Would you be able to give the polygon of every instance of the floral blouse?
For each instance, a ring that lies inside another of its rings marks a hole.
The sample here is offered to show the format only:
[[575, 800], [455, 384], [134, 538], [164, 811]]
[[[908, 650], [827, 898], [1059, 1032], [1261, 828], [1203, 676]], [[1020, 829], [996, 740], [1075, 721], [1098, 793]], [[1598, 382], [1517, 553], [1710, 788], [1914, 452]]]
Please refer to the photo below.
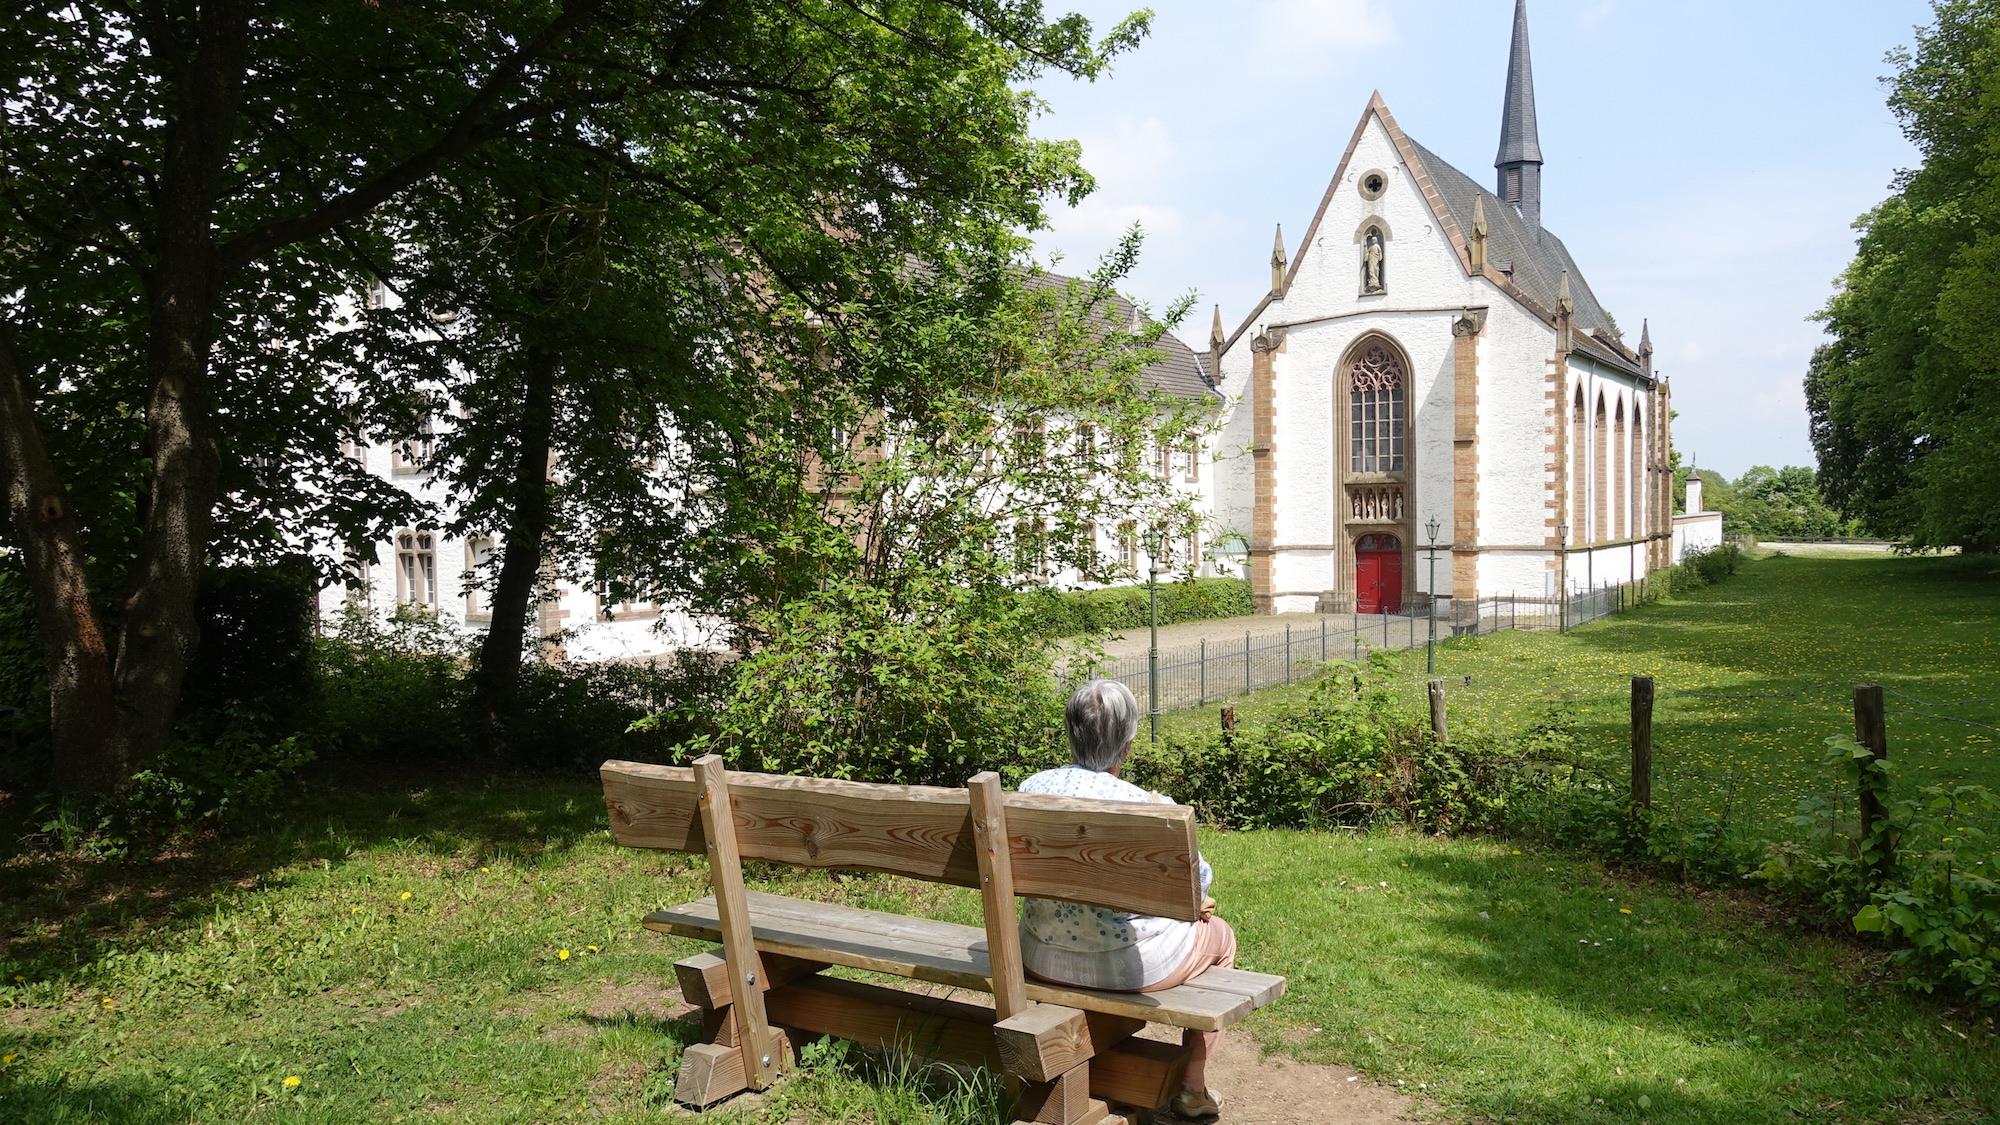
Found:
[[[1193, 947], [1197, 924], [1058, 901], [1024, 896], [1021, 923], [1022, 949], [1026, 969], [1037, 978], [1084, 987], [1129, 991], [1143, 988], [1167, 978], [1186, 958]], [[1020, 785], [1019, 792], [1104, 800], [1173, 803], [1109, 774], [1073, 765], [1034, 774]], [[1207, 895], [1213, 873], [1206, 860], [1199, 860], [1202, 892]]]

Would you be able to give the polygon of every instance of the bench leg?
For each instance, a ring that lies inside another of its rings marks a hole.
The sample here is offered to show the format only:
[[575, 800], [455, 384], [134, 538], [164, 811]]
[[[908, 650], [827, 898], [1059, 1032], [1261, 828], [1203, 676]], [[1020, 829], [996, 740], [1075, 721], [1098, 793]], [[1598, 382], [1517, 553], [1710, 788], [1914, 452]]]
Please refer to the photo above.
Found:
[[[686, 1105], [702, 1108], [752, 1087], [744, 1067], [740, 1033], [732, 1006], [703, 1010], [705, 1042], [690, 1046], [684, 1051], [676, 1079], [674, 1099]], [[791, 1040], [783, 1030], [773, 1028], [774, 1068], [780, 1072], [790, 1070], [794, 1063]]]
[[1090, 1097], [1090, 1064], [1086, 1060], [1050, 1082], [1019, 1082], [1019, 1095], [1016, 1102], [1017, 1125], [1124, 1125], [1125, 1119], [1110, 1113], [1107, 1103]]

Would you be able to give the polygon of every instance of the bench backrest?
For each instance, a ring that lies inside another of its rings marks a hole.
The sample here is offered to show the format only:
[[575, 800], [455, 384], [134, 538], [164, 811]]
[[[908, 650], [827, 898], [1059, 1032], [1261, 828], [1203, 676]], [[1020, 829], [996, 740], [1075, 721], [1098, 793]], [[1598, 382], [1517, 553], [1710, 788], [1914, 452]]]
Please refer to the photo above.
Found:
[[[876, 784], [731, 771], [727, 781], [740, 857], [805, 867], [867, 870], [968, 887], [982, 886], [969, 790]], [[1185, 807], [1008, 793], [1004, 798], [1004, 824], [1014, 895], [1047, 898], [1188, 921], [1199, 918], [1201, 895], [1193, 811]], [[613, 837], [621, 846], [702, 853], [706, 846], [695, 770], [611, 760], [600, 769]]]

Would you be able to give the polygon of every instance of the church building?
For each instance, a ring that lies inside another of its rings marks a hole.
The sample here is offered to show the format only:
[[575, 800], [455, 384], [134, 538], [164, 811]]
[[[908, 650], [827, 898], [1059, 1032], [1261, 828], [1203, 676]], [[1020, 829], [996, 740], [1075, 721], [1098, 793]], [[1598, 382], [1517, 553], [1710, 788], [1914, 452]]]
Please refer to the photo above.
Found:
[[[1233, 405], [1216, 444], [1215, 522], [1247, 538], [1247, 569], [1259, 612], [1395, 612], [1437, 596], [1468, 617], [1480, 596], [1535, 596], [1631, 580], [1671, 563], [1670, 405], [1645, 328], [1630, 347], [1560, 239], [1543, 225], [1542, 171], [1524, 0], [1516, 2], [1494, 172], [1485, 186], [1403, 132], [1379, 93], [1371, 97], [1295, 252], [1288, 252], [1281, 226], [1271, 251], [1271, 289], [1232, 333], [1217, 308], [1206, 361]], [[1429, 586], [1431, 544], [1436, 543], [1436, 589]]]

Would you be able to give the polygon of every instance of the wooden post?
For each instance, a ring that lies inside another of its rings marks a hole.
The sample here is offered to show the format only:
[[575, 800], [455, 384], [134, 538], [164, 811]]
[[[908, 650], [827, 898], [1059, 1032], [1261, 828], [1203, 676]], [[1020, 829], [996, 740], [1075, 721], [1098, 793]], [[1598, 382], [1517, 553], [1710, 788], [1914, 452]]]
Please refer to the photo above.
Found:
[[1440, 678], [1435, 678], [1428, 681], [1428, 693], [1431, 729], [1438, 743], [1443, 746], [1447, 741], [1447, 722], [1444, 680]]
[[692, 763], [697, 781], [706, 850], [731, 984], [746, 985], [733, 991], [733, 1006], [745, 1080], [753, 1089], [765, 1089], [778, 1075], [784, 1044], [767, 1023], [761, 964], [752, 935], [726, 771], [719, 755], [707, 754]]
[[[1857, 684], [1853, 690], [1855, 739], [1870, 752], [1873, 761], [1884, 761], [1888, 753], [1883, 690], [1879, 684]], [[1864, 848], [1884, 814], [1879, 792], [1871, 779], [1864, 776], [1859, 788], [1860, 835]], [[1883, 856], [1878, 855], [1871, 858], [1870, 869], [1871, 881], [1878, 883], [1883, 874]]]
[[998, 774], [988, 770], [975, 776], [968, 783], [988, 945], [992, 990], [999, 1019], [1006, 1020], [1028, 1007], [1015, 906], [1010, 848], [1005, 821], [1004, 794]]
[[1649, 676], [1633, 676], [1631, 680], [1630, 716], [1631, 720], [1630, 751], [1630, 807], [1636, 812], [1650, 809], [1652, 798], [1652, 719], [1655, 690], [1654, 679]]

